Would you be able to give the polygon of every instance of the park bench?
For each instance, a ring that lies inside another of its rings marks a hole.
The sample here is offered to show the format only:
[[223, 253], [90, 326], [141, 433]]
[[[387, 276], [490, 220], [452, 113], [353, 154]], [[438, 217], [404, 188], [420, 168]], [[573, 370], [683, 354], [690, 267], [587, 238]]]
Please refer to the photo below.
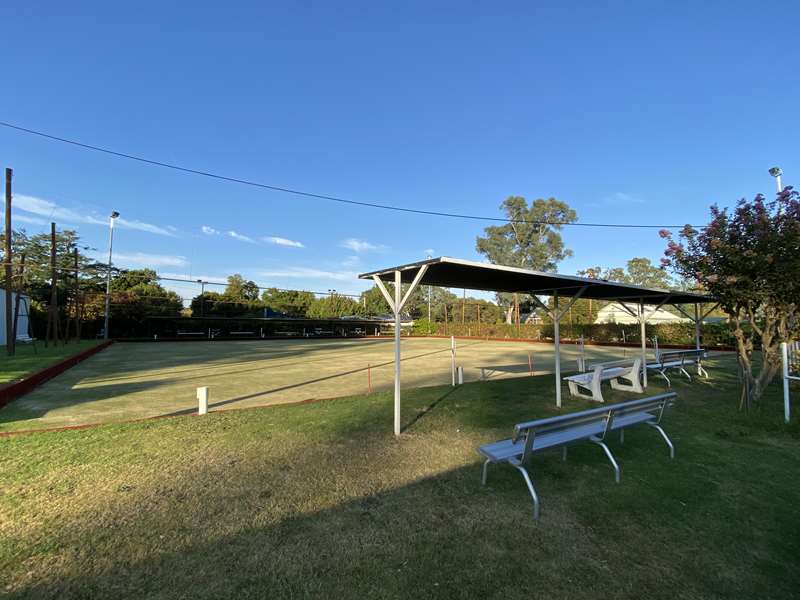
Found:
[[517, 424], [511, 438], [482, 446], [477, 450], [485, 459], [482, 471], [482, 485], [486, 484], [489, 464], [508, 463], [521, 473], [532, 497], [534, 506], [534, 518], [538, 519], [540, 512], [539, 499], [525, 466], [533, 454], [550, 449], [562, 448], [562, 459], [566, 461], [566, 450], [568, 445], [587, 441], [599, 445], [603, 450], [615, 471], [615, 482], [620, 483], [620, 469], [605, 440], [610, 431], [620, 431], [620, 442], [624, 442], [624, 429], [641, 424], [649, 425], [658, 431], [669, 447], [670, 458], [674, 458], [674, 446], [660, 424], [665, 408], [674, 402], [677, 393], [669, 392], [654, 396], [627, 401], [578, 412]]
[[697, 365], [698, 374], [708, 378], [708, 374], [702, 365], [702, 359], [708, 355], [706, 349], [683, 349], [677, 350], [660, 351], [656, 353], [656, 362], [647, 364], [647, 369], [655, 371], [664, 378], [670, 388], [672, 383], [665, 372], [670, 369], [675, 369], [682, 373], [691, 381], [691, 376], [685, 367], [693, 363]]
[[[591, 399], [598, 402], [604, 402], [600, 385], [604, 381], [610, 381], [612, 388], [639, 393], [644, 393], [640, 380], [641, 358], [624, 360], [612, 361], [588, 365], [586, 372], [564, 377], [568, 384], [571, 395]], [[581, 390], [588, 390], [588, 394]]]

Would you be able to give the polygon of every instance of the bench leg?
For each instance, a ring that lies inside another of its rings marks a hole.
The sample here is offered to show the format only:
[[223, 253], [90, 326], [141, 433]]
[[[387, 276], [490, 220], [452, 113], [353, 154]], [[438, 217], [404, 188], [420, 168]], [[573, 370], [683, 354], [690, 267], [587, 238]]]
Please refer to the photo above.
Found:
[[607, 445], [601, 440], [599, 438], [593, 437], [591, 441], [600, 446], [604, 451], [609, 460], [610, 461], [615, 472], [615, 479], [616, 483], [620, 483], [620, 468], [613, 455]]
[[663, 429], [657, 424], [648, 422], [647, 424], [656, 429], [660, 434], [668, 445], [670, 452], [670, 458], [674, 460], [675, 452], [674, 446], [673, 444]]
[[529, 475], [527, 471], [523, 466], [519, 465], [513, 465], [516, 469], [520, 471], [525, 481], [533, 500], [534, 508], [534, 519], [538, 521], [540, 514], [540, 508], [539, 499]]
[[707, 372], [702, 366], [699, 362], [698, 364], [698, 375], [702, 375], [703, 376], [708, 380], [709, 376]]
[[665, 380], [669, 388], [671, 388], [671, 382], [670, 380], [666, 374], [665, 369], [659, 369], [658, 372]]
[[691, 381], [691, 376], [685, 368], [681, 367], [679, 367], [680, 372], [681, 372], [686, 376], [689, 381]]
[[567, 459], [567, 446], [562, 446], [562, 461], [566, 461]]
[[482, 470], [482, 476], [481, 480], [483, 485], [485, 486], [487, 482], [488, 467], [491, 461], [488, 459], [484, 462]]

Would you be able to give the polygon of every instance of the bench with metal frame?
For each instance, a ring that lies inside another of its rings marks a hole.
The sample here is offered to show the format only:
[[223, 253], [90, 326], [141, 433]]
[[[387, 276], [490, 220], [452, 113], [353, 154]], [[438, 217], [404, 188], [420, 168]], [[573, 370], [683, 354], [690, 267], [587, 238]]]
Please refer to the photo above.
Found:
[[[598, 402], [604, 402], [600, 385], [604, 381], [610, 381], [612, 388], [637, 393], [645, 393], [640, 381], [641, 367], [641, 358], [604, 362], [587, 366], [586, 372], [562, 378], [567, 382], [571, 395], [591, 399]], [[588, 394], [581, 390], [588, 390]]]
[[707, 357], [707, 349], [681, 349], [677, 350], [658, 351], [656, 355], [656, 362], [647, 364], [647, 369], [655, 371], [667, 382], [668, 387], [671, 387], [671, 382], [665, 371], [671, 369], [676, 369], [687, 377], [691, 382], [691, 376], [685, 367], [691, 364], [696, 364], [698, 374], [708, 379], [709, 375], [702, 365], [702, 360]]
[[677, 393], [669, 392], [649, 397], [632, 400], [569, 414], [517, 424], [511, 438], [482, 446], [477, 450], [485, 459], [482, 471], [482, 485], [486, 484], [489, 464], [508, 463], [520, 472], [532, 497], [534, 506], [534, 518], [538, 520], [540, 513], [540, 501], [526, 466], [533, 454], [550, 449], [562, 448], [562, 460], [566, 460], [568, 445], [588, 441], [601, 447], [609, 460], [615, 472], [615, 482], [620, 483], [620, 468], [605, 440], [610, 431], [620, 431], [620, 442], [624, 442], [624, 429], [635, 425], [645, 424], [657, 430], [668, 446], [671, 460], [675, 454], [674, 446], [660, 424], [666, 407], [674, 403]]

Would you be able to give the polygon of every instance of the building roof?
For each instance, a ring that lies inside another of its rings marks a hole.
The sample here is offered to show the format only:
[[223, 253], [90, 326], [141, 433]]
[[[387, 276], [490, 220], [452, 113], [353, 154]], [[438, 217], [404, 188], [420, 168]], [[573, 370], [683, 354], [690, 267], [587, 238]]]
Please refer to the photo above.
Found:
[[582, 298], [639, 302], [647, 304], [685, 304], [715, 302], [715, 297], [691, 292], [663, 290], [603, 280], [535, 271], [513, 267], [446, 257], [441, 257], [360, 274], [361, 279], [371, 279], [375, 274], [384, 281], [393, 282], [395, 271], [400, 271], [402, 283], [411, 283], [424, 264], [428, 267], [418, 284], [501, 292], [522, 293], [549, 296], [557, 292], [562, 297], [571, 297], [580, 294]]

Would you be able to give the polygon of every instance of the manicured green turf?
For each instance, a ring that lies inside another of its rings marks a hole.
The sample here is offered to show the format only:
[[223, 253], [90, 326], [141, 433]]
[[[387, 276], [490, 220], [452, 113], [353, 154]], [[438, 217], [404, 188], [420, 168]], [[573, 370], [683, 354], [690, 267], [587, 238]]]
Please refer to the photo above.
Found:
[[[358, 339], [318, 339], [194, 342], [118, 343], [74, 367], [0, 410], [0, 431], [40, 429], [138, 419], [197, 411], [196, 387], [208, 386], [210, 391], [210, 410], [250, 407], [336, 397], [365, 393], [370, 382], [374, 391], [393, 389], [394, 345], [389, 337]], [[491, 379], [523, 375], [529, 372], [528, 356], [537, 373], [548, 372], [553, 366], [553, 344], [547, 344], [467, 340], [458, 340], [457, 360], [469, 382], [479, 379], [482, 371]], [[449, 339], [406, 338], [402, 343], [403, 387], [409, 388], [447, 384], [451, 379], [451, 348]], [[606, 359], [638, 353], [637, 349], [589, 346], [586, 350], [587, 360]], [[575, 369], [577, 345], [564, 345], [562, 349], [564, 371]]]
[[5, 345], [0, 347], [0, 384], [17, 380], [98, 344], [100, 341], [90, 340], [82, 340], [78, 342], [72, 342], [55, 346], [51, 345], [45, 347], [42, 341], [37, 342], [35, 350], [32, 343], [17, 344], [14, 357], [8, 357]]
[[[622, 483], [617, 485], [600, 449], [588, 443], [572, 448], [566, 463], [557, 452], [535, 457], [531, 469], [542, 500], [542, 521], [533, 522], [530, 499], [519, 475], [512, 468], [494, 467], [487, 487], [481, 487], [477, 445], [507, 436], [516, 421], [554, 414], [551, 377], [522, 378], [406, 391], [404, 398], [405, 433], [397, 441], [391, 434], [390, 392], [297, 406], [280, 406], [103, 426], [87, 430], [0, 437], [0, 590], [12, 598], [628, 598], [797, 598], [800, 578], [800, 431], [782, 425], [777, 385], [759, 412], [748, 417], [737, 413], [735, 371], [729, 358], [709, 361], [710, 380], [688, 384], [677, 378], [678, 403], [663, 420], [677, 446], [677, 457], [670, 462], [665, 445], [649, 427], [627, 432], [624, 445], [610, 441], [622, 467]], [[565, 410], [581, 409], [585, 404], [566, 399]], [[611, 401], [632, 397], [615, 391]]]

